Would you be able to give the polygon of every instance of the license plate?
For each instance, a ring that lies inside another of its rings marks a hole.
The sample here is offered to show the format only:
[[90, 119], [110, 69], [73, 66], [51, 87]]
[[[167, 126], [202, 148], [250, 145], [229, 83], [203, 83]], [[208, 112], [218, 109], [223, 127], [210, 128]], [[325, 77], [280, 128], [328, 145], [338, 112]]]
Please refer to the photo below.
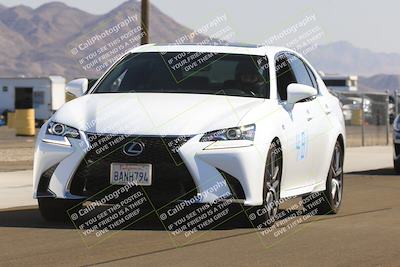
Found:
[[116, 163], [112, 163], [111, 166], [110, 183], [113, 185], [126, 185], [130, 183], [133, 183], [137, 185], [146, 186], [150, 186], [152, 181], [152, 165], [150, 164]]

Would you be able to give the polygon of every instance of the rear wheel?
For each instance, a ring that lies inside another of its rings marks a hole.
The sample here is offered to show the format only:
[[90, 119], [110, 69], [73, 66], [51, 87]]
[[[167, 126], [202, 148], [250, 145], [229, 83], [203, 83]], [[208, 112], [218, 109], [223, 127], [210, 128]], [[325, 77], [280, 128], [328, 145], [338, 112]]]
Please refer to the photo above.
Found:
[[68, 210], [69, 210], [74, 207], [79, 205], [82, 202], [79, 200], [55, 199], [53, 198], [40, 198], [38, 199], [39, 209], [41, 214], [44, 219], [48, 221], [64, 221], [68, 220], [69, 216], [68, 215]]
[[[315, 201], [316, 205], [306, 206], [309, 204], [305, 203], [305, 210], [315, 210], [317, 214], [323, 215], [324, 214], [334, 214], [338, 213], [341, 205], [343, 192], [343, 148], [338, 140], [335, 145], [330, 166], [327, 178], [326, 185], [326, 190], [322, 192], [321, 201]], [[308, 196], [304, 196], [303, 200], [307, 199]], [[314, 198], [308, 198], [311, 199], [316, 199]]]
[[264, 175], [264, 188], [263, 192], [264, 200], [264, 205], [252, 208], [252, 212], [249, 216], [255, 226], [269, 227], [274, 224], [279, 207], [280, 191], [280, 186], [282, 170], [282, 153], [281, 148], [278, 141], [274, 141], [271, 145], [268, 153], [266, 163]]

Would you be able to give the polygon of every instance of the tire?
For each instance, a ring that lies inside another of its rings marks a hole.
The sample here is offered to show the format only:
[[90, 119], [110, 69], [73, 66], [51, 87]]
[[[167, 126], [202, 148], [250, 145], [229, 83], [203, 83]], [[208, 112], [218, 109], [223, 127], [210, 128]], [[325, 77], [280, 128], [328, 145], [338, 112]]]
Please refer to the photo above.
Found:
[[396, 160], [394, 160], [394, 169], [397, 174], [400, 174], [400, 159]]
[[264, 179], [263, 198], [264, 202], [262, 206], [258, 206], [251, 208], [251, 211], [249, 217], [252, 222], [253, 226], [260, 228], [270, 227], [274, 224], [279, 208], [280, 191], [280, 187], [282, 172], [282, 153], [279, 141], [277, 140], [272, 143], [270, 147], [268, 152], [264, 174]]
[[40, 198], [38, 199], [39, 209], [42, 217], [47, 221], [53, 222], [54, 221], [67, 221], [69, 218], [68, 214], [68, 210], [76, 206], [78, 206], [78, 208], [81, 201], [79, 200], [55, 199], [53, 198]]
[[[309, 194], [303, 197], [303, 205], [306, 212], [315, 211], [315, 214], [321, 215], [330, 214], [338, 214], [342, 202], [343, 190], [343, 153], [344, 149], [337, 139], [334, 149], [331, 162], [326, 181], [326, 190], [324, 191], [313, 194]], [[311, 199], [313, 203], [309, 203]]]

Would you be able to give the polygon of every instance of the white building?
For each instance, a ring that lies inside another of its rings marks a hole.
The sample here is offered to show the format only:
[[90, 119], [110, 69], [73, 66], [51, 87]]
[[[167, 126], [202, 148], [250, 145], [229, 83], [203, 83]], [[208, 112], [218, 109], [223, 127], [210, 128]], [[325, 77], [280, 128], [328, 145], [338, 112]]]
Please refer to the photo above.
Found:
[[357, 91], [358, 89], [358, 76], [354, 75], [324, 75], [326, 74], [322, 75], [322, 78], [328, 88], [334, 91], [351, 92]]
[[24, 77], [6, 78], [0, 78], [0, 115], [5, 111], [15, 111], [15, 103], [18, 101], [22, 101], [35, 109], [35, 116], [36, 120], [46, 120], [58, 109], [65, 103], [65, 87], [66, 79], [60, 76], [51, 76], [47, 77], [27, 78]]

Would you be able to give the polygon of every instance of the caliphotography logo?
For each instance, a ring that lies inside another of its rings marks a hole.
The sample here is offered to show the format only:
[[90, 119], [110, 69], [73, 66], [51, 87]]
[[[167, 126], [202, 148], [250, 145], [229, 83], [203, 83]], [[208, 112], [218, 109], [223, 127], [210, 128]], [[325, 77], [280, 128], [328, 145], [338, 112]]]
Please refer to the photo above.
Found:
[[338, 0], [330, 3], [315, 0], [283, 1], [113, 0], [82, 1], [72, 0], [0, 0], [0, 266], [321, 266], [400, 266], [400, 114], [400, 50], [397, 32], [399, 3], [395, 1], [367, 2]]

